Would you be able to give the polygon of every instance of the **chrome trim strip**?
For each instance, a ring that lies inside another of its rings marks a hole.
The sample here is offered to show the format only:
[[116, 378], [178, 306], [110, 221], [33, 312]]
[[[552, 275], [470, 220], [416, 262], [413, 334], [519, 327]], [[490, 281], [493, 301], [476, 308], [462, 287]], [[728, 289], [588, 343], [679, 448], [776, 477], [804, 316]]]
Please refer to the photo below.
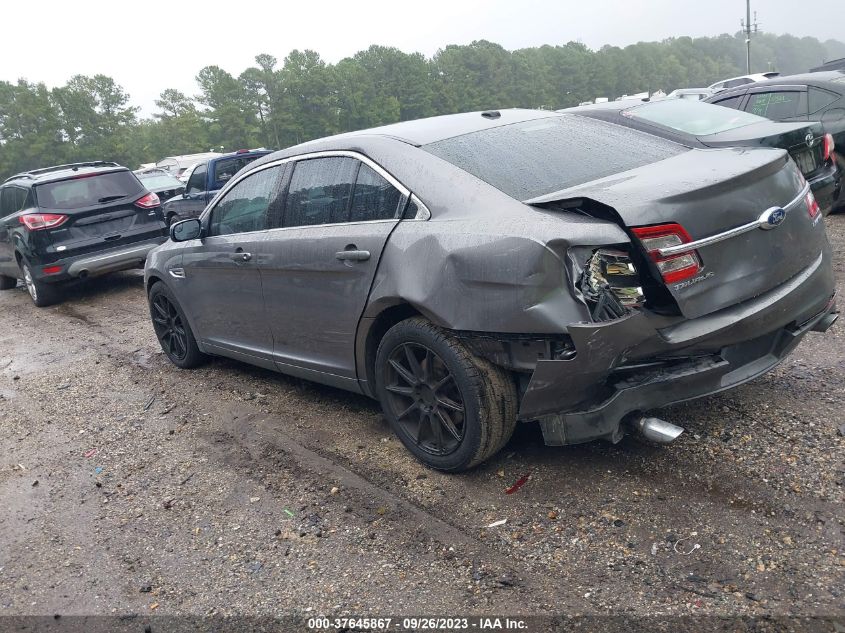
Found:
[[[770, 210], [766, 210], [758, 219], [748, 223], [711, 236], [683, 244], [659, 249], [656, 251], [663, 257], [684, 253], [714, 244], [740, 235], [761, 228], [761, 220]], [[783, 208], [785, 212], [789, 212], [793, 207], [803, 201], [810, 189], [809, 182], [802, 189], [798, 196], [791, 201]]]
[[325, 150], [283, 158], [262, 164], [238, 177], [229, 181], [215, 196], [200, 216], [201, 219], [210, 213], [222, 197], [232, 188], [247, 177], [262, 170], [301, 160], [328, 157], [348, 157], [358, 159], [383, 177], [406, 197], [411, 195], [410, 190], [377, 163], [368, 157], [358, 152], [347, 150]]

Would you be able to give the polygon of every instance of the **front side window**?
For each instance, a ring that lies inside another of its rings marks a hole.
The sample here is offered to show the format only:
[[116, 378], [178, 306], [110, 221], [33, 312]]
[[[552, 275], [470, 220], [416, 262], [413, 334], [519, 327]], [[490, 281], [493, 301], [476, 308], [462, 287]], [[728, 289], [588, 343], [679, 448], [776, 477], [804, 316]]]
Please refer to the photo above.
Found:
[[300, 160], [295, 165], [286, 200], [284, 222], [284, 226], [308, 226], [344, 222], [348, 220], [353, 189], [360, 163], [355, 158], [341, 157], [328, 157]]
[[209, 228], [210, 235], [215, 236], [264, 230], [268, 228], [268, 209], [271, 200], [276, 193], [281, 167], [275, 166], [255, 172], [237, 183], [227, 192], [213, 208]]
[[799, 107], [801, 93], [796, 91], [780, 91], [776, 92], [768, 92], [751, 94], [746, 110], [754, 114], [775, 120], [779, 120], [796, 116], [800, 114]]
[[207, 164], [200, 164], [195, 167], [187, 182], [186, 189], [186, 193], [200, 193], [205, 191], [206, 185]]
[[402, 197], [401, 193], [383, 177], [366, 164], [361, 164], [354, 192], [349, 220], [353, 222], [389, 219], [396, 217], [398, 206]]

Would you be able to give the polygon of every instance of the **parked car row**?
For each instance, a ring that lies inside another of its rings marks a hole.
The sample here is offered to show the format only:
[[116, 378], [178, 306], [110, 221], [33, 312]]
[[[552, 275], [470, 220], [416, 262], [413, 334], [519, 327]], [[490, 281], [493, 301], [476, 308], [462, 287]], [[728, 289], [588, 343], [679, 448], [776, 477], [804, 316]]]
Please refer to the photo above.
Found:
[[[649, 103], [621, 102], [559, 112], [516, 110], [476, 112], [423, 119], [321, 139], [276, 152], [248, 152], [212, 158], [192, 168], [185, 191], [163, 204], [129, 169], [103, 162], [60, 166], [16, 175], [0, 186], [0, 280], [7, 289], [23, 278], [36, 306], [56, 300], [58, 283], [146, 263], [144, 277], [153, 330], [166, 356], [179, 368], [194, 368], [210, 355], [227, 357], [376, 398], [395, 433], [412, 454], [432, 468], [454, 473], [481, 463], [506, 445], [518, 421], [538, 423], [547, 444], [562, 445], [601, 439], [616, 442], [628, 431], [665, 444], [684, 429], [648, 414], [654, 408], [731, 388], [772, 369], [811, 331], [825, 332], [837, 318], [830, 248], [811, 183], [836, 168], [824, 154], [826, 133], [814, 124], [780, 124], [713, 105], [679, 100]], [[804, 154], [820, 150], [813, 170]]]

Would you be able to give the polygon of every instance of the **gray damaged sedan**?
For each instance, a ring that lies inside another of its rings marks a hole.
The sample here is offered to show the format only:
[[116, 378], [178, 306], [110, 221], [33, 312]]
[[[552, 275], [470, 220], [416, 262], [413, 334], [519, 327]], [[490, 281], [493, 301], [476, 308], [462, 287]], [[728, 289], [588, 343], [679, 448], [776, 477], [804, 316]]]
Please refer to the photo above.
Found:
[[654, 408], [732, 388], [773, 368], [811, 331], [825, 331], [837, 318], [829, 244], [818, 207], [803, 176], [784, 149], [694, 149], [604, 121], [544, 111], [509, 110], [436, 117], [318, 140], [268, 155], [248, 166], [232, 179], [200, 217], [171, 226], [171, 239], [147, 257], [146, 284], [154, 330], [169, 359], [180, 368], [194, 367], [210, 354], [226, 357], [377, 398], [398, 437], [415, 456], [431, 467], [452, 472], [474, 467], [506, 444], [517, 422], [539, 422], [547, 444], [562, 445], [601, 439], [618, 442], [627, 429], [665, 443], [683, 429], [645, 414]]

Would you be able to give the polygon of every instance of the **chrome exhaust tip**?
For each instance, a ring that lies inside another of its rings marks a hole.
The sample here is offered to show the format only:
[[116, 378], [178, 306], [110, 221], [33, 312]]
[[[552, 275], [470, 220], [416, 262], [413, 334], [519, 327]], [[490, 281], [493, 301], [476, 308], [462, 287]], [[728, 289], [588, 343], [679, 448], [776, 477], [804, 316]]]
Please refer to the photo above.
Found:
[[645, 417], [644, 416], [636, 419], [633, 423], [634, 428], [644, 437], [651, 441], [662, 444], [667, 444], [673, 441], [684, 432], [683, 428], [656, 417]]

